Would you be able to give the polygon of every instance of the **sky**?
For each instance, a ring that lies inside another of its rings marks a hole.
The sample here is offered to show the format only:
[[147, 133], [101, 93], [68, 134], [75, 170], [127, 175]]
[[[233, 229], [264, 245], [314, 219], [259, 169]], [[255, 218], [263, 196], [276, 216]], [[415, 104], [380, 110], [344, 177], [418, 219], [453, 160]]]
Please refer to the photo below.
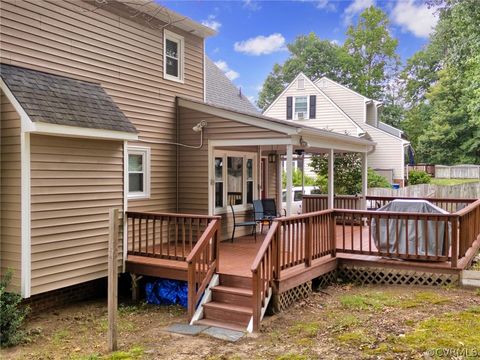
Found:
[[218, 34], [206, 40], [206, 53], [242, 91], [251, 101], [255, 101], [265, 79], [276, 63], [282, 64], [288, 57], [287, 44], [293, 41], [297, 36], [314, 32], [321, 38], [342, 44], [345, 39], [345, 33], [349, 25], [355, 22], [362, 11], [371, 5], [379, 6], [388, 14], [391, 25], [391, 34], [399, 40], [398, 52], [403, 62], [424, 46], [428, 41], [428, 37], [437, 21], [436, 13], [420, 0], [320, 0], [270, 1], [243, 0], [233, 1], [216, 1], [194, 0], [187, 1], [159, 0], [160, 3], [177, 12], [216, 30]]

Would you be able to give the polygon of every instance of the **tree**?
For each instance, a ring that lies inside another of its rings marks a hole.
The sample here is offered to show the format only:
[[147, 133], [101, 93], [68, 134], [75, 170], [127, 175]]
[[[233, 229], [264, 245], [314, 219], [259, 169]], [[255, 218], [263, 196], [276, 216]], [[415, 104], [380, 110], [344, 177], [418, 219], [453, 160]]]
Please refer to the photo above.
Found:
[[348, 72], [353, 76], [352, 82], [354, 89], [365, 96], [376, 99], [382, 98], [382, 90], [386, 81], [394, 75], [393, 72], [400, 59], [396, 52], [398, 41], [391, 37], [388, 29], [389, 25], [389, 21], [387, 15], [379, 8], [371, 6], [360, 14], [358, 23], [349, 27], [347, 31], [347, 38], [343, 46], [351, 57], [350, 68]]
[[267, 77], [258, 96], [257, 105], [260, 109], [265, 110], [273, 101], [284, 89], [285, 85], [282, 68], [279, 64], [275, 64], [272, 71]]

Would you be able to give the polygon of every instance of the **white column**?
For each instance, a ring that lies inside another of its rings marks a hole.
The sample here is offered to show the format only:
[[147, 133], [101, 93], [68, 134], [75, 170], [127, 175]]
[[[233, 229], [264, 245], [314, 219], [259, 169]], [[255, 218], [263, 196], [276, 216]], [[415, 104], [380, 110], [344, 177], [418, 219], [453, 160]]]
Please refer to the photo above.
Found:
[[362, 203], [362, 209], [365, 210], [367, 209], [366, 199], [368, 184], [368, 171], [367, 154], [365, 153], [361, 153], [361, 161], [362, 181], [361, 192], [362, 200], [361, 205]]
[[328, 155], [328, 208], [330, 209], [334, 208], [334, 150], [330, 148]]
[[277, 154], [276, 159], [277, 184], [277, 193], [276, 191], [277, 197], [277, 201], [276, 199], [277, 207], [277, 212], [281, 214], [282, 216], [284, 215], [282, 209], [283, 205], [282, 204], [282, 193], [283, 189], [282, 178], [282, 174], [283, 168], [281, 156]]
[[287, 145], [286, 171], [286, 212], [287, 216], [291, 215], [292, 202], [293, 194], [292, 196], [293, 184], [293, 145], [289, 144], [291, 145]]

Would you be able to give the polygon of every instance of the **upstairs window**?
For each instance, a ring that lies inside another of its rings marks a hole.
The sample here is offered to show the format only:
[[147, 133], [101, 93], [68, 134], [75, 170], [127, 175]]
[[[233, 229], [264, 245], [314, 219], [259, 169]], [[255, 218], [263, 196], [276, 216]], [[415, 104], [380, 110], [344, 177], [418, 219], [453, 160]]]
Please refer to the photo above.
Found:
[[295, 117], [294, 118], [298, 120], [308, 119], [308, 99], [305, 95], [300, 97], [295, 97], [294, 108], [294, 113]]
[[165, 30], [164, 35], [164, 78], [170, 80], [176, 81], [183, 82], [184, 54], [184, 38], [180, 36], [169, 31]]

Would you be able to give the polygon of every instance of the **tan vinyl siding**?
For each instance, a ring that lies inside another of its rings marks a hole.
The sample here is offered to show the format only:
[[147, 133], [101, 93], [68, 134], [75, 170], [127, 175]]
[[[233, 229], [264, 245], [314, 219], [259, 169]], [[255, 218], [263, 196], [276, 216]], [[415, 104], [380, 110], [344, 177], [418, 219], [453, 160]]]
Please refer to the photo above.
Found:
[[[208, 140], [217, 140], [247, 139], [264, 138], [283, 138], [285, 135], [269, 130], [213, 116], [197, 111], [181, 108], [179, 126], [179, 141], [184, 144], [199, 145], [200, 141], [200, 135], [192, 131], [192, 127], [202, 120], [207, 121], [207, 126], [204, 130], [204, 146], [200, 149], [191, 149], [183, 147], [179, 147], [179, 166], [178, 171], [179, 185], [179, 213], [191, 213], [208, 214]], [[232, 224], [231, 215], [222, 214], [222, 239], [228, 238], [231, 234]], [[234, 151], [257, 152], [257, 147], [233, 147], [225, 148]], [[238, 212], [238, 221], [245, 220], [244, 213]], [[246, 233], [244, 229], [237, 229], [237, 235]]]
[[20, 118], [4, 94], [2, 92], [1, 97], [0, 130], [0, 265], [1, 263], [0, 273], [4, 274], [9, 267], [13, 271], [12, 290], [19, 291], [21, 282], [21, 164], [21, 152], [20, 139], [21, 125]]
[[36, 294], [108, 275], [107, 274], [108, 225], [108, 213], [110, 208], [123, 209], [123, 142], [114, 141], [66, 138], [31, 134], [31, 234], [32, 294]]
[[[183, 84], [163, 79], [163, 31], [160, 25], [152, 28], [147, 24], [143, 16], [131, 17], [132, 13], [121, 9], [118, 3], [111, 2], [106, 7], [97, 7], [91, 3], [79, 1], [11, 1], [2, 1], [1, 25], [2, 37], [1, 61], [17, 65], [89, 81], [99, 82], [140, 132], [139, 138], [152, 141], [175, 141], [176, 136], [175, 113], [175, 95], [184, 96], [203, 100], [203, 39], [173, 27], [167, 28], [185, 38], [185, 79]], [[129, 209], [143, 211], [174, 211], [176, 207], [176, 186], [175, 179], [176, 147], [171, 145], [149, 144], [138, 142], [129, 145], [151, 146], [151, 195], [149, 199], [129, 201]], [[114, 13], [110, 11], [114, 6], [118, 7]]]
[[385, 169], [393, 169], [393, 178], [396, 179], [403, 180], [404, 174], [403, 141], [399, 138], [397, 138], [378, 129], [367, 125], [366, 130], [371, 136], [374, 142], [376, 142], [375, 150], [368, 155], [368, 166], [372, 168]]
[[286, 120], [286, 111], [287, 97], [292, 96], [292, 97], [316, 95], [316, 119], [296, 120], [291, 120], [297, 123], [322, 129], [328, 129], [342, 134], [347, 133], [353, 136], [357, 136], [357, 126], [337, 108], [309, 81], [305, 78], [303, 90], [299, 90], [296, 83], [293, 83], [273, 104], [264, 114], [264, 115], [278, 119]]
[[365, 98], [362, 96], [354, 92], [349, 90], [338, 84], [328, 79], [319, 79], [316, 83], [324, 93], [328, 96], [349, 116], [354, 120], [360, 124], [365, 123]]

